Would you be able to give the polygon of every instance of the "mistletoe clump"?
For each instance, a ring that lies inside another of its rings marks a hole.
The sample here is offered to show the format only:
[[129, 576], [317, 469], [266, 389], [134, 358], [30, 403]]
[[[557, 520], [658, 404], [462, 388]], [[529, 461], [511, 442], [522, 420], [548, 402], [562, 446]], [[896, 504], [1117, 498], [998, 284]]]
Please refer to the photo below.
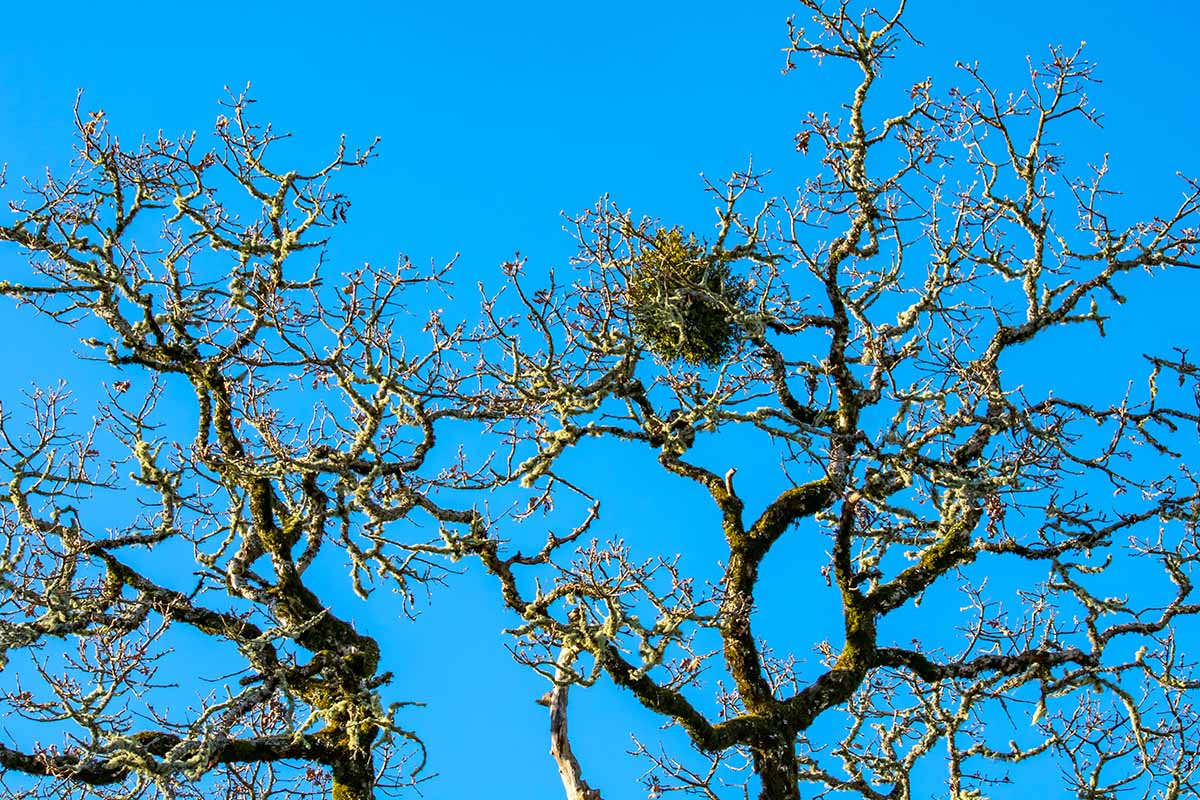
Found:
[[677, 227], [657, 230], [652, 238], [648, 238], [634, 257], [627, 283], [627, 300], [633, 334], [645, 348], [667, 362], [682, 360], [692, 366], [715, 366], [727, 357], [735, 345], [739, 329], [737, 315], [747, 292], [746, 283], [731, 274], [730, 264], [707, 252], [703, 245]]

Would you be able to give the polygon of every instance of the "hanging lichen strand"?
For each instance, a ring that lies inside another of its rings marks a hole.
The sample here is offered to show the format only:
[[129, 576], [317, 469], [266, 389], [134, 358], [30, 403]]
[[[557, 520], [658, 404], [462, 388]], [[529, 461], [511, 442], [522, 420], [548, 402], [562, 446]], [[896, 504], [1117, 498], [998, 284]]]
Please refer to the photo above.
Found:
[[659, 228], [652, 237], [647, 239], [633, 258], [627, 282], [627, 300], [633, 334], [645, 348], [667, 362], [682, 360], [690, 365], [716, 366], [727, 357], [735, 345], [738, 331], [737, 312], [746, 293], [745, 282], [731, 275], [730, 265], [711, 253], [691, 235], [685, 236], [680, 228]]

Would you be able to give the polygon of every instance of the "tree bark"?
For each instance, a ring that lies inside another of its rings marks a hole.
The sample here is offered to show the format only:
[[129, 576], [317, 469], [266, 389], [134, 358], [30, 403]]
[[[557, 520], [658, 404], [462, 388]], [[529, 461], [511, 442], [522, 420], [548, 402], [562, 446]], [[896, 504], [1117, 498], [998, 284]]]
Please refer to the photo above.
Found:
[[556, 685], [540, 702], [548, 706], [550, 711], [551, 743], [550, 753], [558, 766], [567, 800], [602, 800], [599, 790], [591, 788], [583, 778], [581, 767], [570, 746], [567, 729], [567, 712], [569, 685], [569, 667], [576, 654], [575, 650], [564, 647], [559, 656], [556, 667]]
[[375, 800], [374, 788], [375, 776], [372, 756], [369, 751], [357, 753], [347, 752], [345, 758], [335, 760], [332, 765], [333, 775], [332, 800]]
[[752, 748], [755, 770], [761, 781], [759, 800], [799, 800], [798, 775], [794, 746], [790, 741]]

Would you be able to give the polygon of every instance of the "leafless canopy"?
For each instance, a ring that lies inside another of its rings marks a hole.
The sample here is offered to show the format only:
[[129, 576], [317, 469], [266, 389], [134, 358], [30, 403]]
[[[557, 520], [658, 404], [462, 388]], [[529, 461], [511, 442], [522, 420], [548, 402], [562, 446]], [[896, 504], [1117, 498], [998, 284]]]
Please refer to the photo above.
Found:
[[[365, 164], [374, 149], [352, 152], [341, 146], [329, 163], [309, 173], [277, 171], [270, 165], [281, 135], [251, 124], [245, 97], [234, 97], [216, 124], [212, 147], [193, 137], [123, 147], [100, 112], [77, 116], [78, 150], [72, 173], [29, 185], [0, 236], [28, 256], [28, 274], [0, 282], [0, 293], [82, 332], [88, 357], [113, 367], [93, 428], [79, 428], [66, 387], [39, 388], [0, 418], [0, 535], [0, 654], [9, 670], [2, 702], [29, 722], [26, 748], [0, 745], [6, 795], [64, 796], [267, 797], [275, 792], [363, 800], [381, 789], [410, 783], [425, 757], [419, 740], [399, 719], [408, 698], [393, 699], [377, 641], [339, 615], [351, 590], [365, 597], [381, 579], [411, 595], [444, 575], [439, 527], [482, 525], [476, 515], [439, 506], [437, 492], [477, 481], [453, 447], [427, 464], [443, 421], [485, 415], [460, 373], [459, 335], [433, 314], [423, 326], [406, 313], [401, 295], [410, 284], [439, 285], [444, 269], [422, 274], [405, 260], [390, 268], [364, 267], [332, 278], [321, 269], [323, 231], [345, 220], [350, 201], [329, 186], [336, 171]], [[207, 638], [200, 663], [171, 659], [173, 645], [195, 653], [195, 635]], [[411, 539], [423, 519], [432, 525], [423, 538]], [[426, 342], [420, 353], [406, 348], [405, 340]]]
[[[1183, 350], [1151, 356], [1127, 395], [1107, 399], [1022, 388], [1035, 360], [1046, 371], [1072, 362], [1051, 337], [1066, 327], [1102, 333], [1129, 273], [1195, 268], [1200, 185], [1185, 179], [1179, 205], [1128, 226], [1110, 222], [1104, 164], [1078, 171], [1059, 150], [1059, 132], [1098, 120], [1085, 95], [1094, 73], [1082, 53], [1053, 48], [1017, 94], [994, 89], [976, 65], [961, 64], [962, 85], [941, 92], [926, 79], [899, 97], [876, 96], [882, 69], [913, 38], [901, 16], [803, 0], [813, 24], [790, 26], [789, 71], [814, 57], [827, 67], [850, 63], [859, 75], [842, 110], [809, 115], [795, 147], [820, 158], [819, 170], [790, 197], [765, 197], [753, 169], [707, 185], [719, 212], [715, 236], [684, 238], [671, 226], [624, 211], [607, 199], [576, 219], [580, 251], [571, 285], [546, 282], [515, 263], [509, 287], [487, 303], [489, 340], [502, 335], [509, 345], [487, 368], [511, 407], [526, 409], [510, 430], [525, 449], [513, 472], [558, 498], [590, 491], [572, 446], [631, 458], [639, 447], [707, 504], [710, 529], [691, 530], [692, 540], [724, 542], [717, 579], [684, 573], [672, 552], [656, 552], [656, 530], [624, 530], [625, 542], [553, 537], [537, 556], [503, 560], [490, 548], [480, 554], [521, 617], [519, 657], [561, 684], [609, 680], [684, 732], [693, 756], [639, 743], [651, 797], [674, 790], [714, 798], [754, 792], [772, 800], [825, 795], [907, 799], [929, 763], [941, 764], [953, 798], [973, 798], [1021, 775], [1018, 762], [1045, 755], [1081, 797], [1183, 797], [1197, 792], [1199, 749], [1190, 694], [1200, 683], [1177, 638], [1180, 621], [1200, 610], [1192, 595], [1197, 558], [1197, 476], [1184, 457], [1195, 452], [1197, 368]], [[791, 653], [755, 635], [760, 569], [787, 537], [805, 537], [824, 562], [794, 565], [797, 582], [818, 568], [840, 597], [844, 628]], [[735, 471], [783, 463], [773, 495], [739, 488]], [[687, 339], [726, 330], [728, 347]]]
[[[791, 24], [787, 67], [851, 65], [860, 76], [842, 108], [808, 116], [795, 148], [819, 164], [793, 195], [770, 197], [753, 168], [707, 185], [719, 212], [712, 236], [627, 212], [607, 198], [574, 220], [580, 249], [572, 282], [538, 279], [514, 262], [474, 327], [408, 315], [402, 293], [414, 283], [437, 288], [446, 270], [367, 266], [340, 274], [321, 265], [325, 231], [345, 220], [349, 203], [329, 182], [374, 154], [342, 148], [318, 170], [277, 171], [278, 134], [249, 122], [247, 98], [232, 98], [209, 147], [193, 136], [122, 146], [101, 113], [77, 115], [78, 152], [71, 172], [26, 185], [0, 235], [29, 265], [0, 285], [24, 309], [76, 328], [106, 380], [93, 425], [84, 424], [66, 387], [42, 387], [0, 414], [0, 700], [11, 724], [0, 747], [0, 784], [9, 797], [247, 797], [322, 795], [360, 800], [416, 780], [424, 750], [402, 715], [420, 689], [395, 693], [377, 641], [350, 623], [345, 600], [385, 582], [411, 596], [439, 581], [449, 560], [488, 571], [518, 622], [514, 653], [549, 679], [553, 750], [569, 795], [595, 800], [605, 775], [572, 754], [565, 721], [568, 688], [608, 680], [674, 728], [663, 743], [637, 742], [651, 797], [674, 791], [706, 796], [913, 798], [934, 765], [954, 799], [980, 798], [1042, 756], [1080, 797], [1182, 798], [1200, 791], [1200, 751], [1191, 699], [1200, 679], [1178, 640], [1193, 615], [1200, 492], [1194, 467], [1200, 371], [1184, 349], [1149, 355], [1127, 394], [1111, 398], [1026, 388], [1031, 364], [1069, 365], [1062, 329], [1102, 332], [1131, 274], [1195, 268], [1200, 186], [1188, 179], [1177, 207], [1117, 225], [1103, 165], [1081, 170], [1059, 151], [1057, 131], [1097, 120], [1085, 94], [1094, 72], [1081, 53], [1053, 48], [1018, 94], [997, 91], [968, 63], [958, 89], [921, 81], [896, 97], [880, 93], [881, 70], [913, 38], [901, 16], [801, 0], [814, 24]], [[600, 456], [643, 454], [676, 484], [672, 502], [705, 509], [695, 539], [721, 543], [708, 576], [642, 528], [602, 541], [596, 471], [576, 468], [589, 448]], [[814, 558], [793, 567], [796, 586], [812, 575], [838, 597], [843, 629], [796, 644], [763, 641], [762, 576], [774, 556], [801, 537]], [[493, 438], [481, 448], [438, 443], [450, 423]], [[171, 648], [199, 636], [211, 661], [183, 664]], [[512, 544], [543, 524], [534, 550]], [[180, 685], [199, 694], [179, 708]]]

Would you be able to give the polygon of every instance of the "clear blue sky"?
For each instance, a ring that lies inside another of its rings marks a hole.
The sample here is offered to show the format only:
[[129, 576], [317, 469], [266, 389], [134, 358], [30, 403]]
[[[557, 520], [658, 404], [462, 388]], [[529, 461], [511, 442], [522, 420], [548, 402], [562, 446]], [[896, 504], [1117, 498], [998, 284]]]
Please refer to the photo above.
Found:
[[[128, 2], [110, 3], [8, 3], [0, 59], [0, 160], [8, 161], [10, 181], [67, 160], [71, 139], [71, 107], [81, 87], [85, 109], [103, 108], [122, 137], [210, 130], [226, 85], [236, 90], [251, 81], [259, 118], [295, 134], [294, 153], [300, 165], [320, 162], [343, 132], [354, 145], [382, 136], [381, 156], [368, 169], [339, 176], [355, 207], [330, 249], [334, 268], [350, 268], [364, 260], [391, 261], [401, 250], [418, 262], [461, 256], [457, 278], [460, 296], [470, 299], [477, 281], [499, 285], [498, 264], [520, 249], [535, 270], [563, 263], [572, 250], [559, 214], [581, 210], [609, 191], [620, 205], [704, 231], [713, 217], [697, 174], [724, 175], [753, 156], [781, 191], [804, 180], [791, 139], [806, 111], [837, 110], [851, 76], [811, 65], [781, 77], [786, 17], [801, 10], [790, 2], [547, 3], [275, 2]], [[1104, 80], [1090, 95], [1105, 114], [1103, 130], [1079, 135], [1076, 164], [1112, 153], [1112, 185], [1125, 189], [1128, 211], [1170, 205], [1180, 193], [1174, 170], [1200, 176], [1200, 69], [1195, 39], [1200, 13], [1192, 3], [1075, 0], [991, 2], [913, 1], [907, 24], [926, 47], [907, 47], [894, 67], [900, 87], [928, 75], [947, 87], [955, 60], [979, 60], [998, 87], [1023, 88], [1026, 55], [1085, 40]], [[439, 593], [417, 624], [398, 623], [386, 600], [354, 612], [360, 624], [390, 645], [401, 695], [429, 703], [405, 719], [427, 739], [437, 779], [423, 788], [430, 798], [551, 798], [562, 792], [547, 750], [545, 711], [532, 701], [546, 689], [540, 678], [511, 664], [498, 633], [508, 623], [489, 582], [469, 575]], [[638, 764], [623, 756], [632, 728], [653, 742], [657, 725], [627, 697], [601, 687], [572, 695], [572, 724], [586, 776], [612, 800], [643, 798]], [[1105, 360], [1198, 340], [1189, 325], [1170, 322], [1171, 312], [1191, 312], [1189, 295], [1166, 284], [1132, 300], [1105, 351]], [[69, 371], [72, 335], [0, 306], [3, 354], [12, 385], [52, 380]], [[657, 505], [618, 496], [605, 516], [606, 531], [636, 537], [635, 516]], [[1099, 370], [1098, 351], [1082, 352], [1073, 374], [1055, 378], [1087, 384]], [[794, 597], [774, 621], [785, 628], [800, 607]], [[685, 543], [686, 529], [662, 534]], [[0, 274], [15, 256], [0, 252]]]

